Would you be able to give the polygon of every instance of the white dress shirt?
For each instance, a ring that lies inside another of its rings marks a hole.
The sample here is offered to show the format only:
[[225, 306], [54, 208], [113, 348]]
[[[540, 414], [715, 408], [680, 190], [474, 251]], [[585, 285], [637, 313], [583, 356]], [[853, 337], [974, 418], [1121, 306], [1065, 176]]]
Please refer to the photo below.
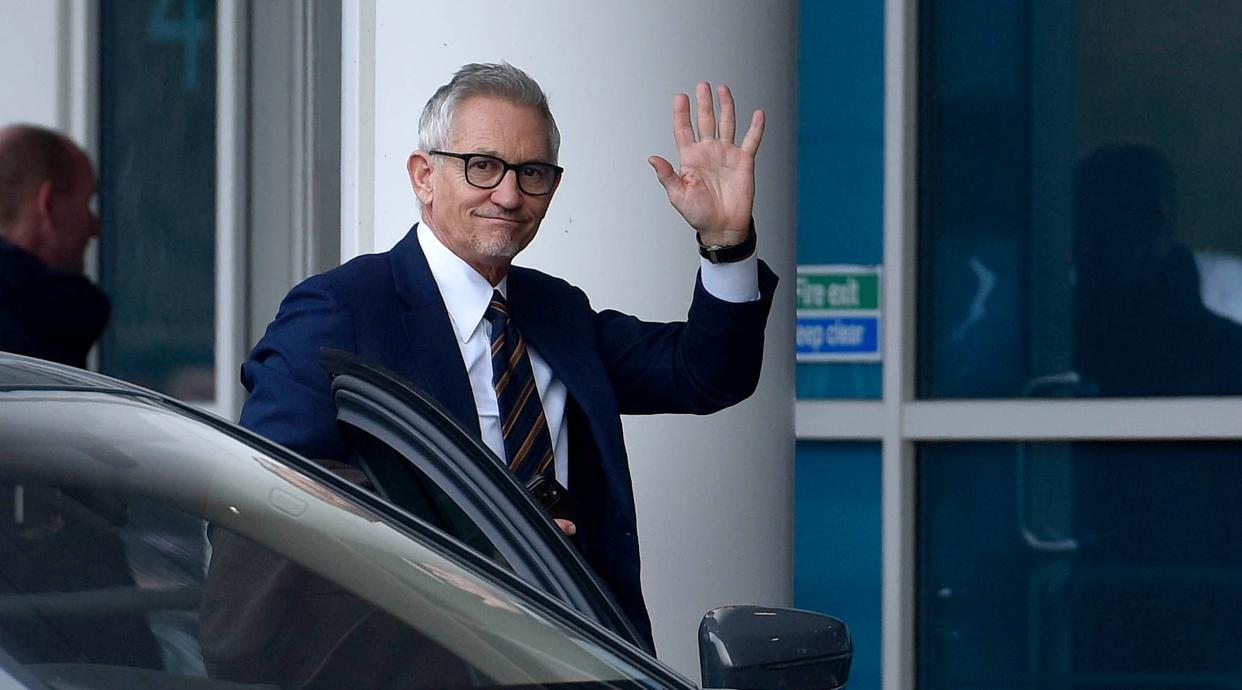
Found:
[[[417, 237], [450, 318], [468, 375], [477, 412], [483, 442], [501, 459], [505, 454], [497, 397], [492, 384], [492, 362], [490, 352], [490, 323], [483, 318], [495, 289], [507, 298], [507, 276], [495, 288], [480, 274], [442, 244], [424, 220], [419, 227]], [[537, 390], [543, 407], [554, 452], [555, 477], [568, 488], [568, 443], [565, 418], [567, 389], [528, 341], [527, 351], [530, 357]], [[706, 290], [719, 299], [735, 303], [757, 300], [759, 296], [757, 259], [753, 255], [745, 261], [716, 265], [702, 259], [702, 281]]]

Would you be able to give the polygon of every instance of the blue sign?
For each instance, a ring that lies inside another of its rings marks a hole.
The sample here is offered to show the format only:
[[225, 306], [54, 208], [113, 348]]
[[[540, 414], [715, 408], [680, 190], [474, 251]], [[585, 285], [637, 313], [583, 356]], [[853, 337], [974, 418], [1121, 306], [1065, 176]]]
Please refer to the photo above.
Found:
[[796, 343], [797, 362], [828, 361], [877, 361], [881, 360], [880, 318], [878, 314], [857, 316], [812, 315], [800, 313], [797, 318]]

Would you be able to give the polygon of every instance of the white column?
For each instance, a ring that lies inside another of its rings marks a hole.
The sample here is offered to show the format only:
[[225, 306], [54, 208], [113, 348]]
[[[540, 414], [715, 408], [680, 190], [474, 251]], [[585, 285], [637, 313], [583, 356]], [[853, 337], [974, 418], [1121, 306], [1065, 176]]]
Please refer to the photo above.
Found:
[[0, 101], [0, 126], [17, 122], [34, 124], [64, 130], [69, 124], [61, 93], [68, 91], [67, 57], [64, 43], [68, 38], [64, 7], [55, 2], [29, 2], [22, 0], [0, 0], [0, 83], [5, 85]]
[[763, 378], [758, 393], [738, 407], [710, 417], [627, 418], [626, 426], [637, 500], [645, 589], [661, 657], [697, 681], [699, 675], [695, 634], [701, 614], [714, 606], [735, 603], [790, 604], [791, 592], [793, 417], [793, 323], [797, 3], [735, 0], [633, 0], [619, 4], [553, 0], [532, 4], [468, 0], [451, 3], [354, 0], [346, 5], [344, 72], [343, 139], [347, 142], [342, 181], [362, 207], [345, 209], [342, 256], [391, 247], [418, 216], [404, 169], [405, 157], [417, 146], [416, 122], [425, 99], [463, 63], [506, 60], [528, 72], [545, 87], [562, 133], [561, 163], [567, 172], [538, 237], [518, 262], [561, 276], [585, 289], [596, 308], [614, 307], [652, 320], [684, 318], [698, 264], [693, 233], [670, 206], [645, 159], [653, 152], [677, 161], [670, 128], [673, 94], [692, 91], [698, 79], [732, 85], [744, 123], [756, 107], [768, 112], [768, 128], [758, 160], [757, 222], [761, 255], [783, 279], [769, 326]]

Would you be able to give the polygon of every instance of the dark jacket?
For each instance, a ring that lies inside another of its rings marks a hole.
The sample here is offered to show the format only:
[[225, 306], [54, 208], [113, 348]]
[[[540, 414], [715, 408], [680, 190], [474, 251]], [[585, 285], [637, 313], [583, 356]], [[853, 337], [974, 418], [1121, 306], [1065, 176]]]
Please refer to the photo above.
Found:
[[0, 240], [0, 350], [85, 368], [87, 354], [108, 323], [111, 308], [108, 299], [100, 289], [83, 276], [57, 273], [51, 270], [30, 253], [4, 240]]

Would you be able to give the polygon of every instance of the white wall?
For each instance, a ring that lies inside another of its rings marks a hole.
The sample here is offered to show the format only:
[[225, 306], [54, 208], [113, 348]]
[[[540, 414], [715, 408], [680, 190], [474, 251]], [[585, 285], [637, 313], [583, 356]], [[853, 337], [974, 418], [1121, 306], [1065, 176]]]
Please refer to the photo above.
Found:
[[584, 288], [597, 308], [616, 307], [649, 319], [671, 320], [684, 318], [698, 261], [692, 232], [671, 209], [645, 158], [655, 152], [677, 162], [670, 126], [672, 96], [703, 79], [732, 85], [745, 123], [754, 107], [766, 109], [769, 125], [759, 157], [756, 218], [762, 255], [783, 279], [769, 327], [763, 379], [756, 396], [733, 409], [710, 417], [626, 418], [626, 429], [636, 489], [645, 589], [661, 658], [697, 680], [696, 626], [702, 614], [713, 606], [731, 603], [789, 604], [791, 596], [793, 413], [792, 296], [794, 273], [796, 1], [630, 0], [620, 3], [549, 0], [534, 4], [466, 0], [450, 3], [354, 0], [346, 4], [344, 47], [343, 255], [390, 248], [418, 216], [404, 170], [405, 157], [416, 147], [416, 122], [423, 103], [464, 62], [506, 60], [530, 72], [546, 89], [563, 135], [561, 162], [567, 172], [539, 236], [518, 261], [562, 276]]
[[60, 17], [61, 10], [59, 2], [31, 2], [27, 0], [0, 0], [0, 84], [4, 84], [4, 93], [0, 100], [0, 125], [22, 122], [63, 129], [66, 124], [62, 119], [60, 100], [62, 74], [61, 35], [64, 30]]
[[46, 126], [63, 132], [93, 154], [95, 150], [97, 128], [95, 108], [97, 89], [95, 74], [95, 25], [96, 9], [95, 0], [0, 0], [0, 84], [5, 85], [0, 97], [0, 126], [21, 122]]

